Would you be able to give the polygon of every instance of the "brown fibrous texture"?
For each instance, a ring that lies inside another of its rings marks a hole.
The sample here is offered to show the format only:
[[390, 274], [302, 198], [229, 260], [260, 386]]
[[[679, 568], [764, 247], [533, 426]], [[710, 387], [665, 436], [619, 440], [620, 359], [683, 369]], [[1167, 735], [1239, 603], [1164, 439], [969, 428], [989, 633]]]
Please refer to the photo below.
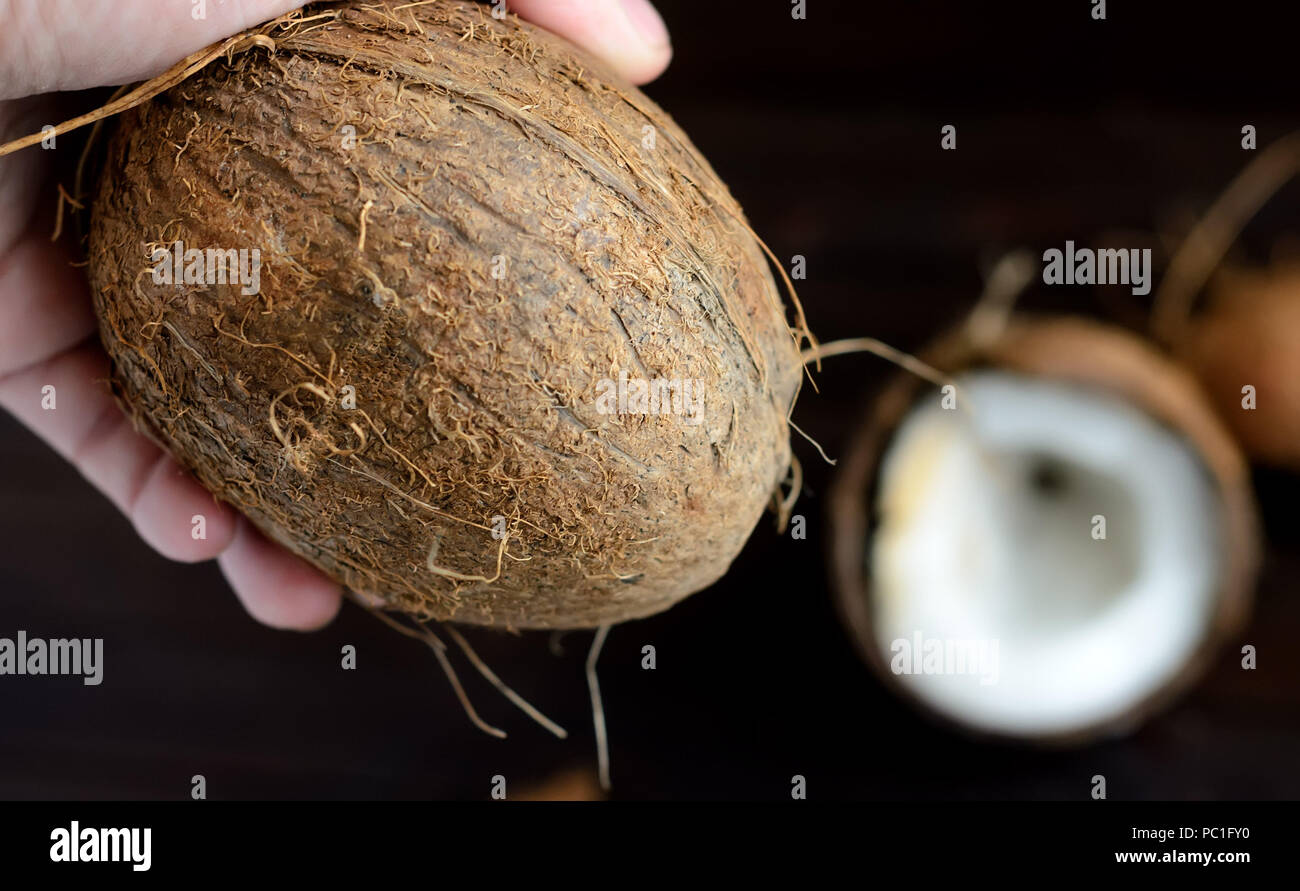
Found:
[[[124, 115], [110, 145], [91, 225], [90, 270], [103, 341], [113, 361], [115, 390], [141, 427], [165, 445], [206, 487], [249, 517], [262, 531], [359, 594], [417, 618], [517, 628], [590, 627], [656, 613], [722, 576], [790, 467], [788, 419], [801, 371], [797, 343], [762, 253], [733, 198], [684, 134], [654, 103], [557, 38], [473, 3], [350, 3], [317, 5], [261, 29], [265, 38]], [[242, 284], [157, 283], [153, 251], [181, 241], [186, 249], [260, 250], [261, 291], [246, 295]], [[624, 373], [633, 379], [702, 382], [702, 424], [676, 414], [603, 413], [599, 388]]]
[[1218, 276], [1207, 312], [1195, 319], [1177, 349], [1194, 370], [1247, 453], [1261, 462], [1300, 471], [1300, 264], [1293, 262], [1262, 270], [1226, 270]]

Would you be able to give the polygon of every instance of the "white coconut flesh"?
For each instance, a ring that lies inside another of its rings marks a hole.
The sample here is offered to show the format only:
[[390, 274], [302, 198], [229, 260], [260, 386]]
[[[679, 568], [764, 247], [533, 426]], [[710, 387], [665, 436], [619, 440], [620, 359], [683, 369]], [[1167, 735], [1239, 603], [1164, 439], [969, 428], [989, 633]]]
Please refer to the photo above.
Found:
[[980, 370], [957, 378], [956, 408], [944, 407], [940, 394], [915, 406], [900, 425], [882, 461], [877, 504], [880, 522], [869, 552], [876, 643], [897, 678], [933, 709], [968, 726], [1008, 735], [1035, 736], [1072, 733], [1112, 721], [1176, 677], [1209, 633], [1221, 569], [1219, 496], [1208, 471], [1188, 441], [1121, 398], [1089, 387], [1002, 371]]

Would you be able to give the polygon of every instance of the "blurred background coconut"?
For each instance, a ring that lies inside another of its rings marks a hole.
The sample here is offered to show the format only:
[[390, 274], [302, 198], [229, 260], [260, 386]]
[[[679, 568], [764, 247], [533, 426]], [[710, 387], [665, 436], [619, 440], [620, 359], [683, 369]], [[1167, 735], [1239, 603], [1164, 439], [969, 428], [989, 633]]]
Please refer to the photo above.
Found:
[[1283, 254], [1268, 267], [1237, 269], [1229, 267], [1216, 272], [1206, 308], [1194, 312], [1179, 345], [1178, 353], [1195, 371], [1248, 454], [1262, 463], [1300, 473], [1300, 258]]
[[[1133, 730], [1189, 688], [1244, 628], [1253, 595], [1258, 563], [1258, 525], [1247, 461], [1194, 376], [1149, 341], [1112, 326], [1076, 317], [1006, 315], [1000, 324], [962, 326], [920, 355], [951, 384], [902, 378], [877, 400], [849, 445], [830, 494], [833, 584], [841, 612], [864, 657], [885, 682], [926, 712], [969, 732], [1025, 743], [1078, 746]], [[980, 308], [996, 302], [991, 290]]]
[[[1300, 126], [1294, 98], [1295, 11], [1244, 1], [1202, 17], [1182, 4], [1111, 4], [1108, 21], [1092, 21], [1087, 3], [808, 3], [807, 21], [792, 21], [789, 3], [660, 1], [678, 51], [671, 72], [649, 90], [695, 139], [779, 257], [805, 257], [808, 278], [798, 283], [812, 327], [823, 339], [866, 334], [915, 351], [964, 318], [981, 290], [983, 270], [1012, 247], [1152, 246], [1159, 273], [1173, 245], [1251, 156], [1240, 147], [1242, 125], [1256, 126], [1261, 147]], [[319, 635], [284, 635], [252, 624], [226, 589], [215, 566], [173, 566], [150, 552], [98, 494], [14, 421], [0, 417], [0, 633], [105, 637], [105, 684], [89, 688], [72, 679], [0, 679], [0, 797], [186, 798], [191, 775], [205, 774], [210, 798], [488, 798], [494, 774], [521, 791], [594, 756], [583, 664], [590, 636], [472, 634], [473, 643], [503, 679], [572, 733], [556, 741], [464, 672], [478, 709], [511, 737], [492, 741], [470, 727], [428, 651], [351, 607]], [[1111, 798], [1300, 798], [1300, 650], [1292, 643], [1300, 628], [1300, 480], [1280, 470], [1256, 470], [1254, 481], [1266, 529], [1264, 562], [1252, 622], [1218, 654], [1195, 689], [1132, 735], [1075, 749], [1044, 751], [977, 741], [939, 726], [885, 688], [863, 662], [837, 618], [823, 557], [831, 534], [824, 515], [832, 472], [808, 445], [796, 444], [805, 470], [805, 540], [779, 535], [764, 521], [727, 578], [662, 616], [612, 630], [599, 664], [613, 754], [614, 798], [788, 798], [792, 774], [806, 775], [812, 798], [1083, 798], [1093, 774], [1106, 774]], [[846, 452], [853, 426], [896, 372], [877, 358], [829, 359], [815, 394], [806, 386], [796, 420], [834, 456]], [[1083, 314], [1135, 329], [1148, 324], [1149, 300], [1120, 287], [1048, 287], [1033, 283], [1021, 301], [1025, 310]], [[1249, 223], [1228, 259], [1239, 266], [1268, 266], [1279, 244], [1295, 243], [1300, 189], [1290, 183]], [[957, 126], [957, 151], [940, 151], [940, 127]], [[340, 670], [340, 647], [357, 646], [357, 671]], [[1257, 647], [1258, 670], [1242, 671], [1238, 648]], [[656, 647], [656, 670], [641, 669], [644, 646]]]

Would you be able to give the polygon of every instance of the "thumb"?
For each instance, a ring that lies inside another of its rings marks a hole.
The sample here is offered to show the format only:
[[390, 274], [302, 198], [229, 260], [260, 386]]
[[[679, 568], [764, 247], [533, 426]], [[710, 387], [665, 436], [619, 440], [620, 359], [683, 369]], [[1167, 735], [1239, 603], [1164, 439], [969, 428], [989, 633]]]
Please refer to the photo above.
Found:
[[508, 8], [536, 24], [563, 36], [599, 57], [630, 81], [639, 84], [652, 80], [664, 71], [673, 55], [667, 27], [650, 0], [507, 0]]
[[304, 0], [0, 0], [0, 99], [43, 93], [133, 82], [151, 77], [205, 46], [306, 4]]

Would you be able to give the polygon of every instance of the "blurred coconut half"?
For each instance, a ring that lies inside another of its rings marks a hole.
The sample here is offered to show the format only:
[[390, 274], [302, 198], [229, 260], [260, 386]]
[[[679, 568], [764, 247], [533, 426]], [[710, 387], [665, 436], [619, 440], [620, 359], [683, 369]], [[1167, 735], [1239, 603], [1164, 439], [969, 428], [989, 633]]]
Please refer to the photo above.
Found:
[[1130, 729], [1197, 679], [1222, 643], [1238, 632], [1248, 612], [1257, 561], [1256, 518], [1246, 462], [1192, 376], [1145, 342], [1119, 329], [1079, 319], [1034, 319], [1014, 318], [991, 337], [971, 338], [967, 328], [921, 357], [951, 377], [948, 388], [902, 377], [878, 400], [843, 460], [831, 498], [833, 571], [841, 613], [866, 660], [906, 697], [949, 722], [983, 734], [1047, 742], [1073, 742]]

